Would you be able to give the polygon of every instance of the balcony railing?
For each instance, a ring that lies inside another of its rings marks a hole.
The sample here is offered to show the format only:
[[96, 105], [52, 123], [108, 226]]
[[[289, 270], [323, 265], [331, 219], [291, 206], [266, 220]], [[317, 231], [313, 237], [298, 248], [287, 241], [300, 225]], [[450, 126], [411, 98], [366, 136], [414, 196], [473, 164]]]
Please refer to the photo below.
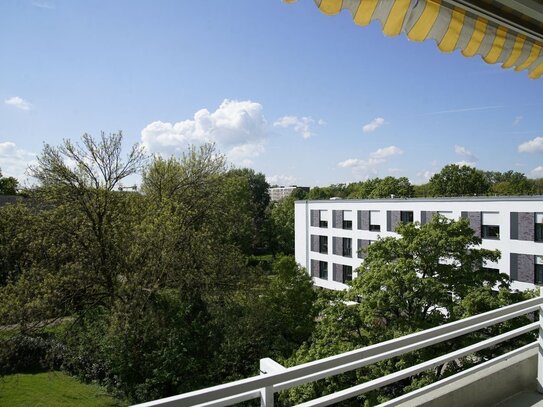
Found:
[[[259, 398], [263, 407], [273, 407], [275, 393], [297, 386], [346, 372], [398, 356], [473, 332], [538, 310], [540, 317], [538, 322], [534, 322], [491, 338], [382, 377], [300, 404], [305, 407], [331, 405], [382, 387], [448, 362], [498, 344], [539, 328], [538, 388], [543, 389], [543, 295], [535, 298], [426, 330], [330, 357], [288, 368], [282, 366], [269, 358], [261, 359], [260, 364], [261, 375], [141, 404], [137, 407], [165, 406], [169, 407], [200, 406], [212, 407], [227, 406], [244, 401]], [[524, 348], [534, 348], [538, 341]]]

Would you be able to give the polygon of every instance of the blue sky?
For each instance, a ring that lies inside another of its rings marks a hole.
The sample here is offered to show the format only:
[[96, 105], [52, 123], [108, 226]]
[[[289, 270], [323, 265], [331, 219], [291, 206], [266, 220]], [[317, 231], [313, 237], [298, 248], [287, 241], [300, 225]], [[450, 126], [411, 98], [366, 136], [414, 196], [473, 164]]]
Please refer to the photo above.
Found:
[[383, 35], [377, 22], [364, 29], [353, 24], [347, 12], [333, 17], [322, 15], [310, 0], [285, 5], [279, 0], [131, 1], [3, 0], [0, 4], [0, 166], [4, 174], [24, 178], [25, 167], [41, 150], [43, 143], [59, 145], [63, 138], [77, 139], [85, 132], [95, 135], [123, 130], [126, 144], [143, 143], [151, 154], [180, 154], [190, 143], [215, 142], [233, 165], [250, 167], [265, 174], [271, 183], [315, 186], [356, 181], [377, 176], [407, 176], [413, 183], [421, 183], [448, 163], [464, 162], [484, 170], [517, 170], [531, 177], [543, 177], [543, 79], [535, 81], [520, 73], [485, 64], [479, 57], [465, 58], [458, 53], [441, 54], [433, 42], [412, 43], [403, 36], [388, 38]]

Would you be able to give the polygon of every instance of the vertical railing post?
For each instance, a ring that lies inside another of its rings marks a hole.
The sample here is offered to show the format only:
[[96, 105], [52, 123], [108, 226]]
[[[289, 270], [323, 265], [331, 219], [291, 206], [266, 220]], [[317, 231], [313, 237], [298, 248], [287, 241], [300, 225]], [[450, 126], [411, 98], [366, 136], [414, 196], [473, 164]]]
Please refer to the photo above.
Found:
[[[543, 305], [539, 305], [539, 320], [538, 343], [538, 354], [537, 375], [537, 390], [539, 393], [543, 393]], [[540, 296], [543, 296], [543, 287], [540, 287]]]
[[[285, 367], [284, 367], [270, 358], [260, 359], [260, 366], [259, 370], [261, 375], [266, 374], [274, 373], [285, 370]], [[274, 395], [273, 386], [263, 387], [260, 391], [261, 395], [261, 407], [274, 407]]]

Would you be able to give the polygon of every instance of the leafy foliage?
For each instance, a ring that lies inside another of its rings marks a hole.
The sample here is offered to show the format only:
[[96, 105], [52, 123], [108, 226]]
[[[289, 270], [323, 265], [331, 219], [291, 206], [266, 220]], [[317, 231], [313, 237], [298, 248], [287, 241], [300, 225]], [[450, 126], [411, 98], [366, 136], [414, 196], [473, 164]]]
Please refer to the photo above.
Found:
[[[478, 248], [481, 240], [474, 235], [466, 220], [452, 221], [437, 215], [427, 225], [403, 224], [396, 229], [402, 238], [383, 238], [369, 245], [364, 263], [357, 270], [358, 276], [352, 282], [351, 289], [345, 292], [343, 299], [334, 302], [322, 311], [310, 341], [299, 349], [289, 362], [297, 364], [336, 354], [401, 336], [521, 300], [526, 298], [525, 294], [511, 293], [507, 276], [481, 271], [484, 260], [498, 260], [499, 252]], [[401, 369], [461, 347], [475, 340], [492, 336], [515, 325], [517, 321], [467, 337], [441, 344], [311, 384], [301, 386], [288, 392], [283, 396], [291, 403], [297, 403], [313, 397], [333, 392]], [[345, 402], [345, 405], [372, 405], [400, 395], [404, 392], [452, 373], [461, 365], [465, 366], [497, 353], [498, 349], [492, 349], [486, 353], [480, 353], [477, 357], [448, 364], [356, 399]], [[500, 288], [497, 294], [491, 290], [495, 287]], [[352, 306], [354, 300], [360, 302]]]

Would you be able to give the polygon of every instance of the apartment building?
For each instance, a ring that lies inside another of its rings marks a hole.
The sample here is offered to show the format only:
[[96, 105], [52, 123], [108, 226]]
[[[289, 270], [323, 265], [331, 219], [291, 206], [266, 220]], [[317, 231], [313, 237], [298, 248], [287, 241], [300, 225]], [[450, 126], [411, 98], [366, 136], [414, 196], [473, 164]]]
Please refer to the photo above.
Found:
[[278, 201], [289, 196], [293, 193], [293, 191], [297, 189], [301, 189], [307, 192], [309, 192], [309, 187], [289, 186], [279, 186], [277, 187], [272, 187], [268, 189], [270, 196], [271, 201]]
[[482, 248], [501, 250], [501, 259], [497, 262], [488, 262], [483, 266], [510, 275], [512, 289], [531, 289], [543, 284], [543, 196], [531, 197], [497, 197], [353, 200], [334, 199], [330, 200], [300, 201], [295, 202], [295, 255], [297, 262], [306, 268], [313, 278], [315, 285], [331, 289], [340, 290], [347, 288], [346, 282], [356, 277], [355, 269], [363, 262], [364, 254], [359, 251], [381, 237], [398, 236], [394, 231], [399, 222], [414, 222], [427, 223], [436, 213], [451, 219], [466, 218], [477, 235], [482, 238]]

